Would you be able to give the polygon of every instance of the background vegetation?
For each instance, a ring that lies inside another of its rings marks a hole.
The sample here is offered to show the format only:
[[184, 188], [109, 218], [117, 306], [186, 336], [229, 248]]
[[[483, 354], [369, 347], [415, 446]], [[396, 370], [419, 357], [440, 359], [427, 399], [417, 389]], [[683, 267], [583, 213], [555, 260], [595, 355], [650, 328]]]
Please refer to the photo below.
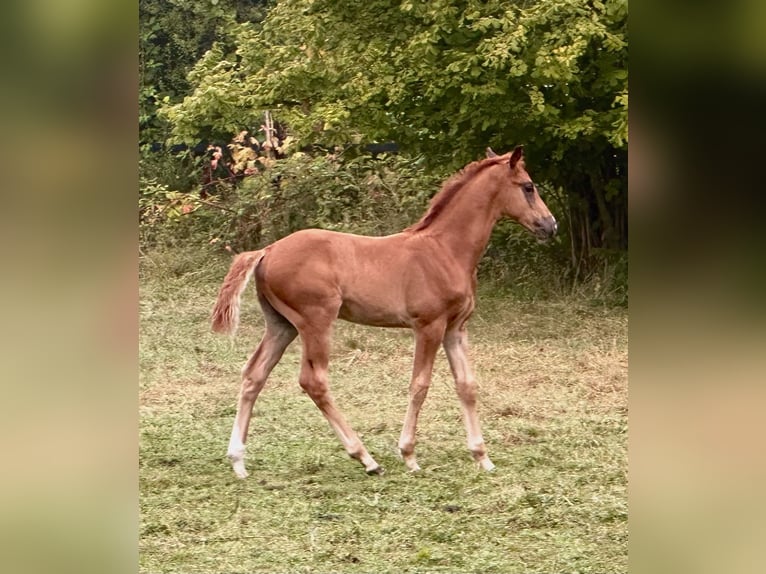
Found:
[[[500, 288], [535, 296], [582, 294], [598, 301], [627, 303], [627, 2], [623, 0], [436, 1], [427, 3], [382, 1], [298, 0], [283, 2], [141, 0], [141, 91], [140, 95], [141, 169], [140, 203], [143, 248], [182, 244], [212, 253], [256, 247], [301, 227], [318, 226], [374, 234], [395, 232], [418, 218], [442, 179], [482, 155], [487, 144], [502, 152], [519, 143], [526, 145], [529, 168], [562, 226], [558, 242], [541, 247], [513, 225], [499, 225], [480, 271]], [[398, 153], [370, 154], [368, 145], [395, 142]]]
[[[626, 481], [627, 377], [627, 2], [623, 0], [351, 1], [140, 0], [140, 181], [141, 281], [140, 396], [140, 560], [142, 572], [625, 572], [627, 568]], [[319, 227], [373, 235], [395, 233], [418, 219], [443, 180], [491, 146], [501, 153], [520, 143], [526, 146], [529, 170], [561, 225], [558, 240], [541, 245], [511, 222], [498, 224], [481, 265], [478, 309], [471, 322], [472, 359], [477, 371], [483, 431], [498, 472], [480, 474], [471, 462], [447, 364], [441, 352], [419, 426], [420, 475], [407, 474], [395, 450], [414, 350], [410, 332], [337, 324], [331, 361], [331, 385], [341, 407], [388, 473], [369, 478], [346, 456], [323, 417], [296, 385], [299, 346], [290, 347], [257, 403], [251, 431], [248, 480], [236, 480], [223, 454], [235, 411], [239, 371], [264, 327], [254, 298], [245, 296], [240, 334], [232, 342], [210, 333], [209, 309], [233, 252], [260, 247], [303, 227]]]

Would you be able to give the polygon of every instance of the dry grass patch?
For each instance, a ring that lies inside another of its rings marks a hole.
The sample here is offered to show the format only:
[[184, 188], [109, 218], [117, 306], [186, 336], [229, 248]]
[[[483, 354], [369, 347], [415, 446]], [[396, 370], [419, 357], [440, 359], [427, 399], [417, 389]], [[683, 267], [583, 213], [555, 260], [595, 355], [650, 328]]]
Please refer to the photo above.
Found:
[[[255, 407], [248, 452], [251, 476], [243, 482], [234, 478], [224, 456], [235, 408], [241, 367], [260, 338], [262, 323], [252, 291], [245, 295], [241, 332], [232, 340], [209, 333], [207, 318], [227, 262], [214, 262], [208, 272], [163, 253], [144, 265], [141, 290], [140, 401], [141, 572], [159, 572], [623, 572], [627, 570], [626, 483], [627, 378], [627, 315], [625, 310], [592, 307], [580, 301], [521, 303], [483, 295], [471, 325], [471, 355], [480, 387], [480, 415], [489, 452], [499, 469], [493, 473], [479, 473], [468, 455], [459, 407], [444, 353], [440, 352], [418, 430], [419, 475], [408, 474], [397, 454], [396, 443], [406, 407], [413, 346], [411, 333], [337, 323], [331, 366], [331, 387], [342, 410], [388, 474], [370, 478], [346, 455], [324, 418], [297, 385], [300, 346], [294, 342], [274, 371]], [[157, 261], [174, 262], [169, 268], [159, 268]]]

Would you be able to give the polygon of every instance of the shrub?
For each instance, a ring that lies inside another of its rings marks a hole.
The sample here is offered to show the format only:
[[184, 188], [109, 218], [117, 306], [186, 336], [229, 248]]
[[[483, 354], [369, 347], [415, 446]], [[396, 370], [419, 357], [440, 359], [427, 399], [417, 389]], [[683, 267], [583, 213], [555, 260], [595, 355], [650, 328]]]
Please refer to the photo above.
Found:
[[275, 160], [260, 172], [244, 179], [241, 184], [220, 196], [222, 206], [232, 211], [222, 211], [227, 224], [216, 227], [216, 237], [211, 239], [230, 246], [235, 251], [255, 249], [301, 229], [315, 227], [371, 235], [383, 235], [399, 231], [417, 219], [427, 205], [428, 199], [439, 187], [440, 177], [425, 175], [418, 167], [418, 161], [397, 156], [389, 156], [378, 159], [362, 156], [345, 160], [332, 155], [311, 156], [303, 153], [296, 153], [285, 159]]

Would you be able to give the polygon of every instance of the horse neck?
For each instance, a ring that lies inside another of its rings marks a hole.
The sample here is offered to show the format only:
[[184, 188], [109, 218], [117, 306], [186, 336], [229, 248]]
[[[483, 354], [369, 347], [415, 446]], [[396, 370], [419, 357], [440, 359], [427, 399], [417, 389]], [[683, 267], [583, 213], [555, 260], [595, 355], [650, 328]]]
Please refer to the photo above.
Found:
[[500, 215], [500, 211], [496, 203], [497, 190], [492, 175], [486, 172], [478, 175], [474, 181], [467, 182], [464, 188], [459, 190], [450, 203], [425, 231], [430, 235], [439, 239], [440, 245], [447, 249], [465, 272], [472, 274], [476, 268], [486, 248], [493, 228]]

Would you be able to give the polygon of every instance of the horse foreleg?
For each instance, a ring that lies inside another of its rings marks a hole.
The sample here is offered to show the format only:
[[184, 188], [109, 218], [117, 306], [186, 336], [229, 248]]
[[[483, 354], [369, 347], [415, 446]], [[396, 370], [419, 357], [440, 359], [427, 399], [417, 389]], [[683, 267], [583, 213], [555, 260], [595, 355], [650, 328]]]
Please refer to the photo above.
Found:
[[420, 470], [414, 451], [416, 440], [416, 427], [420, 410], [427, 395], [430, 384], [435, 356], [444, 333], [444, 323], [438, 322], [415, 331], [416, 340], [413, 372], [409, 390], [409, 402], [398, 444], [401, 455], [409, 471], [416, 471]]
[[235, 474], [240, 478], [245, 478], [248, 474], [245, 468], [244, 458], [248, 429], [254, 404], [266, 381], [271, 371], [281, 358], [288, 345], [293, 341], [298, 333], [292, 325], [285, 323], [278, 326], [268, 324], [263, 339], [242, 370], [242, 381], [237, 410], [227, 451], [227, 455], [231, 462]]
[[494, 465], [487, 455], [486, 448], [481, 431], [476, 406], [476, 383], [467, 356], [467, 332], [463, 329], [447, 332], [444, 341], [444, 348], [454, 377], [456, 389], [461, 405], [467, 436], [468, 447], [477, 463], [485, 470], [494, 470]]

